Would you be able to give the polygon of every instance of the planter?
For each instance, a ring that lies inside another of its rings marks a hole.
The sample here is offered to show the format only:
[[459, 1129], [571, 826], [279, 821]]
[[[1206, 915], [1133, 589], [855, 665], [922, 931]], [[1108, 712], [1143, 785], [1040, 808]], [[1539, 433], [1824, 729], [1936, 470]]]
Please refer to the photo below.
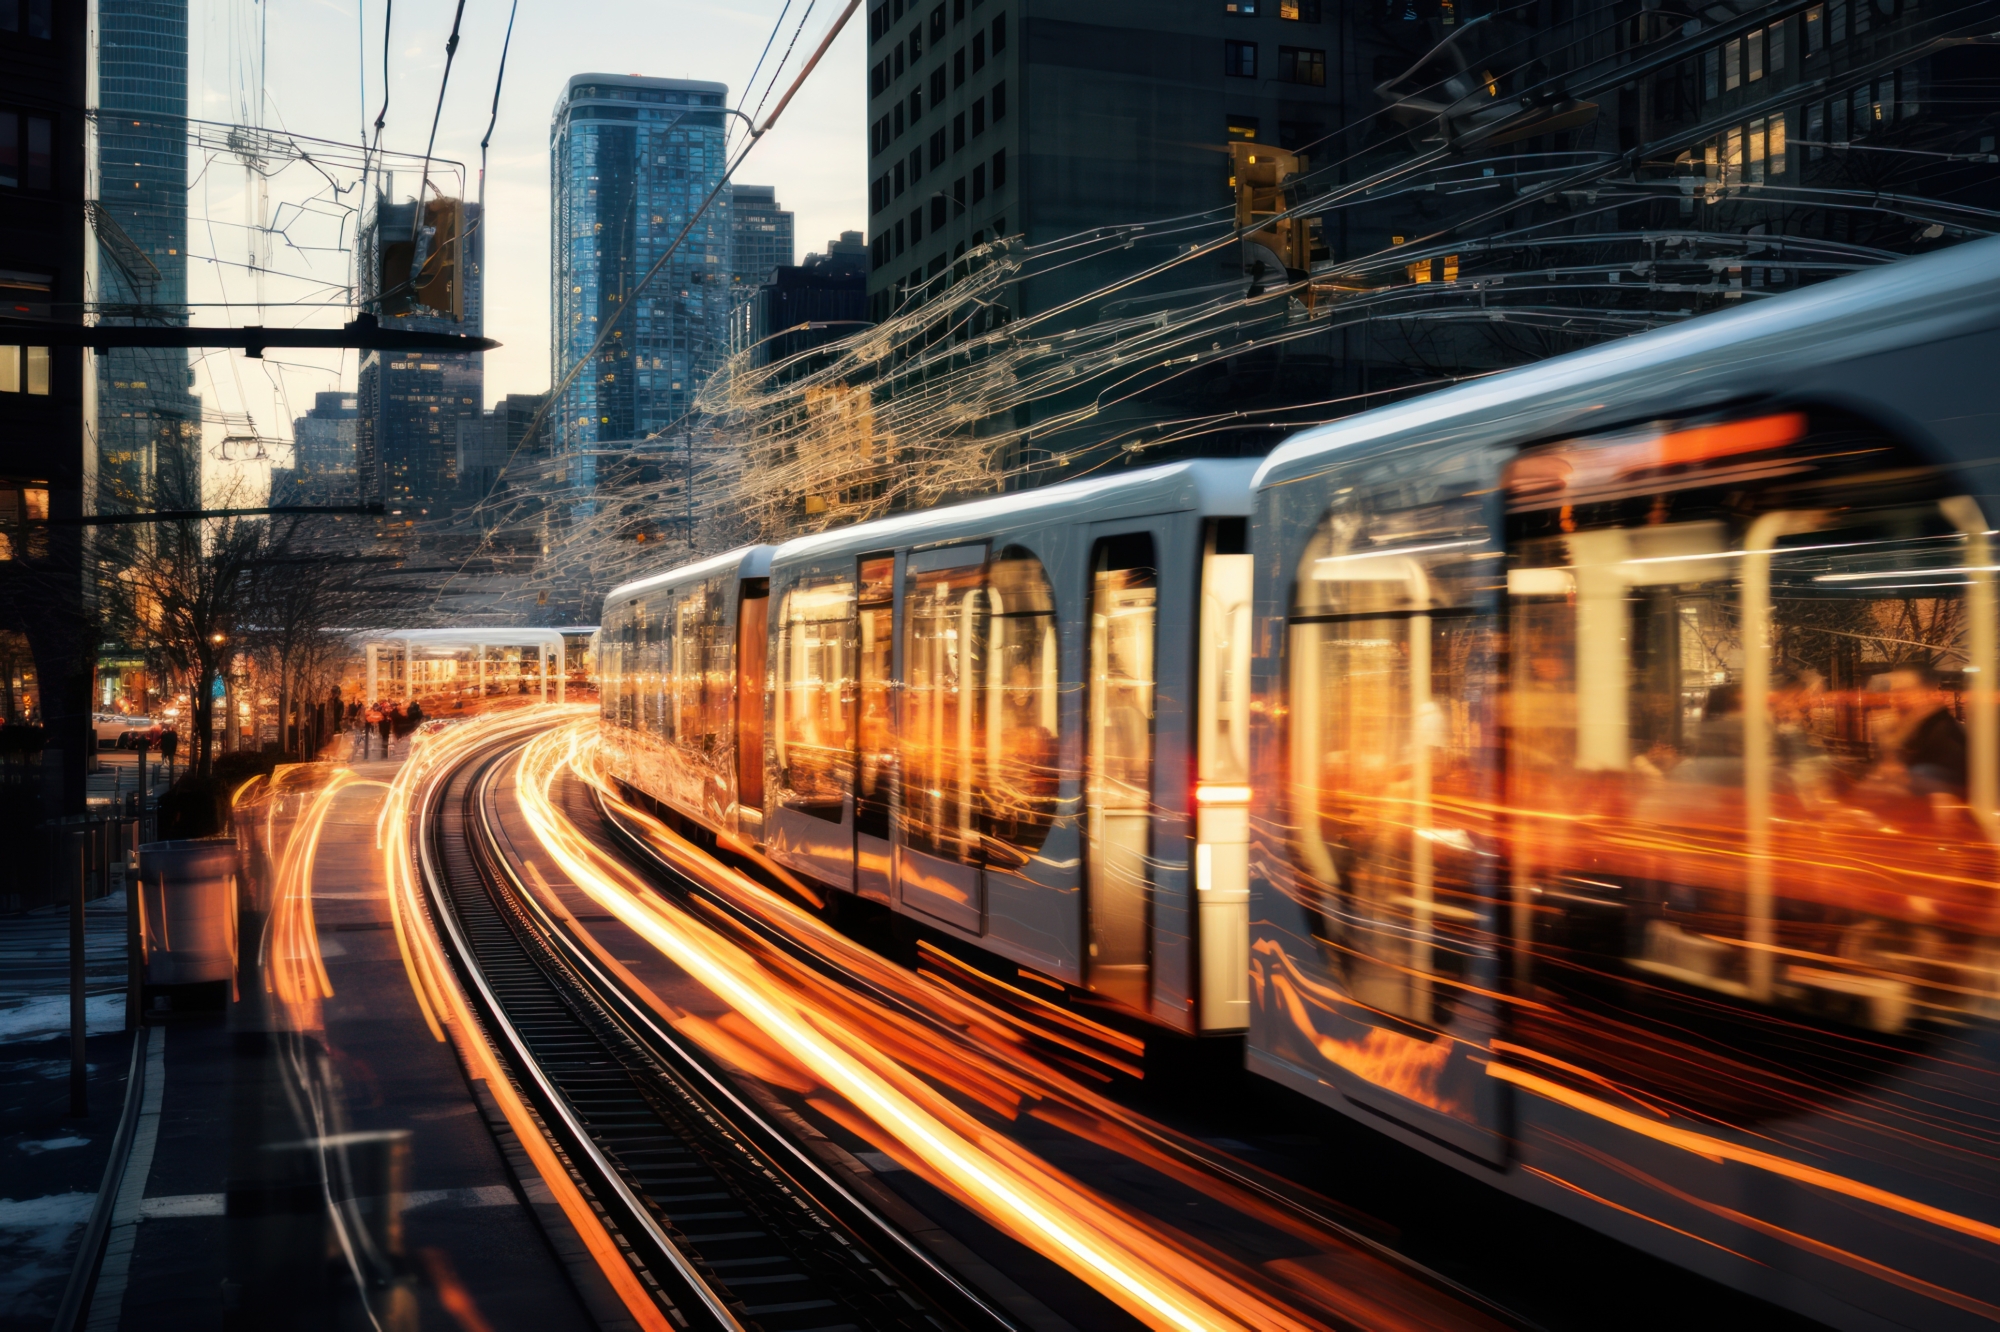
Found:
[[236, 904], [239, 862], [235, 838], [224, 836], [141, 844], [139, 848], [139, 881], [146, 985], [174, 985], [233, 980], [236, 960]]

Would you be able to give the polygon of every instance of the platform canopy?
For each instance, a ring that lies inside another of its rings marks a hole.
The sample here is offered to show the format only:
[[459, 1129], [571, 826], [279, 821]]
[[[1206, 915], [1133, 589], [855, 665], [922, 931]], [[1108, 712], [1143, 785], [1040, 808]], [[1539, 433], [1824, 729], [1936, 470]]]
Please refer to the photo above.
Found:
[[402, 656], [406, 666], [403, 675], [405, 699], [410, 695], [411, 675], [407, 664], [416, 660], [438, 660], [470, 653], [478, 654], [482, 692], [488, 651], [499, 647], [537, 650], [542, 701], [547, 702], [551, 658], [555, 664], [556, 702], [565, 701], [566, 669], [565, 631], [556, 629], [492, 626], [459, 626], [455, 627], [361, 630], [347, 634], [348, 641], [367, 656], [367, 700], [371, 705], [378, 701], [377, 664], [383, 649]]

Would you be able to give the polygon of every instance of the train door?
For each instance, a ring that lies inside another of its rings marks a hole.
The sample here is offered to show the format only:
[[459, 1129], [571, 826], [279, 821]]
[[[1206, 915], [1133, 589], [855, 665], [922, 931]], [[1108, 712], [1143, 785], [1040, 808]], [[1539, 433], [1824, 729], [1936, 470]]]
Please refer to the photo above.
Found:
[[735, 684], [737, 782], [737, 831], [753, 843], [761, 843], [764, 823], [764, 737], [769, 579], [748, 577], [740, 583], [738, 614], [737, 678]]
[[984, 911], [977, 754], [978, 682], [983, 678], [986, 631], [986, 545], [982, 543], [914, 553], [907, 559], [903, 588], [901, 705], [897, 738], [900, 760], [898, 883], [903, 907], [972, 933], [982, 932]]
[[1197, 652], [1195, 833], [1195, 896], [1197, 908], [1199, 1030], [1206, 1032], [1244, 1029], [1249, 1019], [1248, 945], [1250, 790], [1250, 677], [1253, 558], [1248, 552], [1247, 519], [1225, 517], [1207, 522], [1201, 576]]
[[858, 713], [854, 729], [854, 887], [859, 896], [884, 903], [891, 900], [892, 871], [891, 836], [892, 803], [898, 764], [893, 722], [894, 555], [863, 555], [858, 561], [855, 687]]
[[1151, 984], [1153, 757], [1159, 572], [1153, 535], [1143, 531], [1105, 536], [1095, 543], [1091, 567], [1088, 719], [1086, 733], [1086, 899], [1088, 915], [1086, 982], [1093, 991], [1141, 1012], [1150, 1010]]
[[1350, 1100], [1487, 1161], [1505, 1159], [1504, 1100], [1481, 1055], [1499, 1032], [1501, 831], [1497, 824], [1496, 674], [1504, 661], [1496, 634], [1492, 523], [1496, 452], [1475, 448], [1392, 455], [1346, 472], [1296, 570], [1287, 636], [1287, 810], [1292, 830], [1292, 899], [1308, 907], [1304, 934], [1268, 935], [1252, 948], [1266, 1008], [1260, 1040], [1284, 1060], [1311, 1071]]

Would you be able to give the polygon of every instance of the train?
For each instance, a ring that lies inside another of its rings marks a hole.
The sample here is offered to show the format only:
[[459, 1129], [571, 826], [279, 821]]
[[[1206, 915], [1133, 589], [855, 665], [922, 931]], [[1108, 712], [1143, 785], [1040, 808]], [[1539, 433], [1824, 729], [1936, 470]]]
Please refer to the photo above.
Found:
[[1241, 1039], [1247, 1068], [1501, 1189], [1751, 1294], [1841, 1329], [1974, 1329], [2000, 1315], [2000, 811], [1999, 412], [2000, 238], [1976, 241], [1393, 404], [1298, 433], [1263, 459], [1185, 461], [1014, 492], [740, 550], [623, 586], [606, 597], [598, 643], [606, 759], [627, 788], [838, 896], [865, 899], [1166, 1034]]

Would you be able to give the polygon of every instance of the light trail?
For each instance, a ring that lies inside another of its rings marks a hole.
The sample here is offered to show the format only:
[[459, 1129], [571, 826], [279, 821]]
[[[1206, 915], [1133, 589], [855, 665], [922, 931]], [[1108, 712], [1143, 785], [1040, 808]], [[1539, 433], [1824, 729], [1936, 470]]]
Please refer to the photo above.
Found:
[[411, 752], [388, 789], [377, 825], [392, 918], [410, 983], [432, 1032], [441, 1042], [450, 1034], [470, 1077], [484, 1081], [536, 1170], [635, 1323], [646, 1332], [676, 1331], [605, 1231], [509, 1078], [472, 1014], [471, 1004], [459, 987], [428, 914], [417, 879], [416, 822], [425, 816], [454, 770], [487, 745], [525, 738], [554, 721], [591, 715], [591, 704], [534, 707], [500, 714], [412, 738]]
[[[1012, 1235], [1056, 1261], [1150, 1326], [1166, 1328], [1301, 1328], [1320, 1324], [1287, 1305], [1295, 1291], [1153, 1219], [1129, 1212], [981, 1123], [933, 1082], [1011, 1119], [1030, 1101], [1069, 1101], [1028, 1110], [1034, 1117], [1225, 1199], [1258, 1219], [1337, 1249], [1342, 1243], [1240, 1190], [1235, 1196], [1131, 1129], [1123, 1113], [1033, 1057], [1017, 1025], [935, 972], [913, 976], [860, 949], [783, 899], [699, 854], [629, 807], [675, 862], [740, 902], [751, 900], [788, 923], [819, 955], [855, 968], [865, 985], [898, 984], [974, 1035], [961, 1050], [944, 1047], [937, 1031], [896, 1015], [785, 955], [728, 937], [732, 922], [720, 912], [706, 918], [661, 897], [641, 875], [596, 844], [559, 812], [551, 788], [567, 772], [600, 784], [594, 728], [586, 724], [551, 730], [525, 747], [515, 797], [535, 840], [576, 887], [725, 1002], [741, 1020], [717, 1051], [741, 1065], [746, 1045], [758, 1063], [788, 1065], [841, 1095], [848, 1106], [813, 1103]], [[1377, 1326], [1485, 1325], [1468, 1311], [1435, 1298], [1419, 1318], [1379, 1309]], [[664, 1012], [688, 1036], [715, 1046], [716, 1027]]]

